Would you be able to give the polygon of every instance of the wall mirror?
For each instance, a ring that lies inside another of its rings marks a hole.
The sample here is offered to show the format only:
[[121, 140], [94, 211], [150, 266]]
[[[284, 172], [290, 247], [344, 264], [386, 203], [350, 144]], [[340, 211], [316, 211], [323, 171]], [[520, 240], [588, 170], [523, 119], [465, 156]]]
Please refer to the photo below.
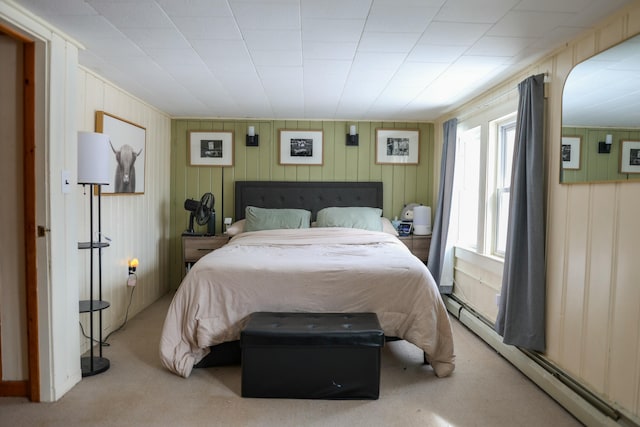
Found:
[[594, 56], [575, 66], [571, 71], [565, 83], [562, 102], [562, 133], [560, 182], [565, 183], [577, 183], [640, 180], [640, 34]]

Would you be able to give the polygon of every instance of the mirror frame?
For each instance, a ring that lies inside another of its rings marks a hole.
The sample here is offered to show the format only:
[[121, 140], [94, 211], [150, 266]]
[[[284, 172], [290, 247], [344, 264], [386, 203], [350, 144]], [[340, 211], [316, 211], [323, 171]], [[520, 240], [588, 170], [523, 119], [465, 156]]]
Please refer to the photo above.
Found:
[[[631, 36], [608, 48], [594, 54], [572, 67], [564, 82], [561, 104], [560, 155], [560, 165], [559, 182], [566, 185], [626, 182], [635, 182], [640, 181], [640, 172], [628, 172], [635, 170], [634, 165], [625, 169], [621, 166], [623, 158], [629, 161], [632, 148], [627, 148], [623, 145], [623, 141], [640, 142], [640, 124], [630, 127], [606, 126], [602, 124], [573, 126], [565, 126], [567, 111], [566, 99], [568, 83], [571, 84], [572, 74], [574, 78], [585, 79], [581, 76], [576, 77], [575, 71], [591, 61], [598, 61], [598, 56], [604, 64], [607, 57], [614, 55], [614, 61], [616, 49], [622, 46], [636, 45], [640, 47], [640, 33]], [[607, 100], [600, 90], [599, 98], [585, 105], [595, 107], [591, 109], [597, 116], [598, 108], [606, 108], [608, 102], [612, 109], [619, 108], [614, 100]], [[599, 90], [603, 81], [601, 72], [593, 71], [596, 78]], [[577, 151], [578, 159], [571, 158]], [[640, 52], [637, 60], [640, 66]], [[633, 111], [638, 111], [634, 104]], [[575, 143], [578, 138], [581, 143]]]

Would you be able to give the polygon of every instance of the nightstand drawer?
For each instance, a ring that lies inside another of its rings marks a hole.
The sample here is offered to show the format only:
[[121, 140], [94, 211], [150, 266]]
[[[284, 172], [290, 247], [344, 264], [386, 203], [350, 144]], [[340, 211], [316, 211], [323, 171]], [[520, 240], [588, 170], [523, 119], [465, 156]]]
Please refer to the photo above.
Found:
[[185, 264], [190, 264], [194, 263], [202, 257], [210, 252], [223, 246], [229, 241], [228, 236], [182, 236], [183, 248], [183, 260]]
[[424, 262], [427, 262], [428, 258], [429, 251], [431, 239], [431, 235], [424, 236], [418, 235], [411, 235], [405, 236], [398, 237], [409, 249], [415, 256]]

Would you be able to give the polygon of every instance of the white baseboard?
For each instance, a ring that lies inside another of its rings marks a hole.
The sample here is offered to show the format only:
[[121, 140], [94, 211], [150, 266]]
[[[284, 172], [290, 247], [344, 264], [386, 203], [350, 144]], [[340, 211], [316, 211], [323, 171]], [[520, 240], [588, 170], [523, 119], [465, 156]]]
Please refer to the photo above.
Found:
[[491, 327], [472, 312], [451, 298], [443, 296], [448, 311], [462, 323], [492, 347], [507, 360], [561, 405], [576, 418], [587, 426], [606, 426], [617, 427], [635, 425], [622, 420], [617, 421], [604, 413], [575, 391], [570, 388], [540, 364], [516, 347], [503, 343], [501, 338]]

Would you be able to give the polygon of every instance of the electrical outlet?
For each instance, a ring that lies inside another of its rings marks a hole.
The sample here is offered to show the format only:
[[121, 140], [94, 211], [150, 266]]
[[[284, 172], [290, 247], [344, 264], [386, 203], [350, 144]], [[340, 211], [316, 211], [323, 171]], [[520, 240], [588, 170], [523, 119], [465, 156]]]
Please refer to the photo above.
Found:
[[137, 276], [134, 274], [130, 274], [127, 280], [127, 286], [134, 287], [136, 286], [137, 282]]
[[495, 302], [496, 306], [500, 307], [500, 302], [501, 294], [496, 294], [495, 297]]

